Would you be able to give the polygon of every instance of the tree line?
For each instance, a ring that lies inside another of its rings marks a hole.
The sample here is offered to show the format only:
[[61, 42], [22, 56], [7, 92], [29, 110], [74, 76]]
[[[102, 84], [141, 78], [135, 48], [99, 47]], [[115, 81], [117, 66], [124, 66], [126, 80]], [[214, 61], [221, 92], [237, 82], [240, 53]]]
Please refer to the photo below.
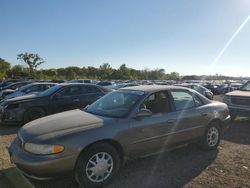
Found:
[[37, 70], [38, 66], [46, 62], [37, 54], [29, 53], [25, 52], [17, 55], [17, 59], [21, 62], [26, 64], [28, 66], [24, 66], [20, 64], [13, 66], [8, 62], [0, 57], [0, 79], [7, 78], [34, 77], [32, 78], [49, 80], [58, 79], [66, 80], [81, 79], [89, 79], [112, 80], [179, 80], [180, 76], [178, 72], [173, 72], [166, 74], [164, 69], [156, 69], [152, 70], [146, 69], [142, 70], [138, 70], [127, 67], [126, 64], [122, 64], [118, 69], [113, 69], [109, 63], [104, 63], [97, 68], [92, 66], [83, 67], [71, 66], [64, 68], [41, 69]]
[[97, 68], [92, 66], [83, 67], [71, 66], [64, 68], [41, 69], [37, 70], [38, 66], [44, 63], [46, 61], [37, 54], [24, 52], [26, 53], [17, 54], [17, 58], [22, 64], [26, 64], [26, 66], [19, 64], [13, 66], [8, 62], [0, 57], [0, 80], [3, 80], [3, 78], [24, 78], [31, 77], [36, 79], [51, 80], [59, 80], [87, 79], [110, 80], [229, 80], [233, 80], [249, 79], [249, 77], [244, 78], [240, 77], [230, 77], [217, 74], [208, 76], [206, 75], [199, 76], [195, 75], [180, 76], [178, 72], [165, 73], [165, 69], [160, 69], [148, 70], [150, 69], [138, 70], [127, 67], [126, 64], [122, 64], [118, 69], [113, 69], [109, 63], [104, 63]]

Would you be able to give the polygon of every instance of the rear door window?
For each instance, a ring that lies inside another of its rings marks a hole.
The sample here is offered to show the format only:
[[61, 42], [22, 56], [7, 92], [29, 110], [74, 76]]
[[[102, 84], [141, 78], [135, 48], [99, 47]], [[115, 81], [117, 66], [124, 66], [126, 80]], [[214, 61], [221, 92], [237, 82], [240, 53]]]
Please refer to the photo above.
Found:
[[196, 106], [193, 98], [192, 94], [190, 94], [190, 93], [186, 91], [177, 90], [175, 91], [171, 91], [171, 94], [173, 98], [175, 107], [177, 111], [183, 110], [191, 108], [194, 108]]
[[71, 86], [67, 87], [63, 89], [59, 92], [60, 96], [63, 97], [71, 96], [80, 95], [81, 92], [79, 86]]
[[81, 86], [81, 90], [82, 92], [80, 93], [85, 94], [92, 94], [99, 93], [102, 91], [100, 89], [94, 86], [87, 85], [85, 86]]

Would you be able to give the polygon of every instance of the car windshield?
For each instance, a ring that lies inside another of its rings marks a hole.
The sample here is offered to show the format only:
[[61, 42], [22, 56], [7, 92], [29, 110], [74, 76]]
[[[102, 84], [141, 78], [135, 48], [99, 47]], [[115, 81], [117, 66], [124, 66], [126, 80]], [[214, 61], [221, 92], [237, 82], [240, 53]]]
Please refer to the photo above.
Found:
[[16, 83], [12, 83], [12, 84], [5, 86], [4, 89], [16, 89], [17, 84]]
[[63, 87], [62, 85], [58, 85], [54, 86], [48, 89], [43, 92], [40, 93], [39, 96], [48, 96], [54, 93], [59, 90], [59, 89]]
[[118, 90], [120, 91], [115, 91], [106, 95], [91, 105], [86, 108], [85, 111], [94, 114], [102, 116], [114, 117], [121, 118], [127, 115], [140, 98], [140, 96], [144, 94], [144, 92], [138, 91]]
[[250, 82], [247, 82], [247, 83], [243, 85], [240, 89], [240, 90], [245, 91], [250, 91]]

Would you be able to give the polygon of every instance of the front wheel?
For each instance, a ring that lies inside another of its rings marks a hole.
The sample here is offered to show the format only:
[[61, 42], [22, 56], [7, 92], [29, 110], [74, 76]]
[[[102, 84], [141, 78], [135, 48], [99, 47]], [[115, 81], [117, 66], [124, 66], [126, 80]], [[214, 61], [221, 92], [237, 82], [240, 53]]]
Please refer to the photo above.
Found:
[[221, 136], [221, 130], [220, 126], [218, 122], [211, 122], [207, 129], [206, 130], [204, 135], [201, 140], [199, 144], [202, 149], [208, 150], [212, 150], [217, 148], [220, 142]]
[[120, 158], [119, 154], [115, 148], [109, 144], [104, 143], [100, 143], [92, 146], [85, 151], [80, 155], [78, 160], [76, 166], [75, 176], [78, 183], [83, 187], [102, 187], [109, 183], [111, 180], [117, 173], [120, 167]]

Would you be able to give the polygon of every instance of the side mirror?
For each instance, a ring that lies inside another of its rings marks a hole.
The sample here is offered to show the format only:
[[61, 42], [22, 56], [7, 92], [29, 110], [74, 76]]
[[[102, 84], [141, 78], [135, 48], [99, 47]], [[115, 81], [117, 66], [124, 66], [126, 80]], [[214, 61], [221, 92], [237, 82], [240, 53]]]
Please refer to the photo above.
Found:
[[135, 115], [133, 118], [137, 119], [138, 118], [148, 117], [152, 116], [152, 112], [150, 110], [146, 109], [142, 109], [136, 114]]

